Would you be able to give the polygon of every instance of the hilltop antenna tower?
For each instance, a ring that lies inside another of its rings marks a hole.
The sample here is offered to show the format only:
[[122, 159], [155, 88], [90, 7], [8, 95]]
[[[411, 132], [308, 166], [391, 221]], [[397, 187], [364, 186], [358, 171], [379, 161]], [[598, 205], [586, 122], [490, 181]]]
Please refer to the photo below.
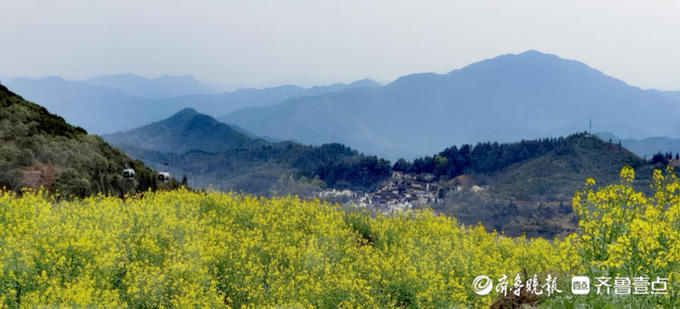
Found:
[[592, 135], [592, 119], [589, 119], [589, 127], [588, 134], [589, 136]]

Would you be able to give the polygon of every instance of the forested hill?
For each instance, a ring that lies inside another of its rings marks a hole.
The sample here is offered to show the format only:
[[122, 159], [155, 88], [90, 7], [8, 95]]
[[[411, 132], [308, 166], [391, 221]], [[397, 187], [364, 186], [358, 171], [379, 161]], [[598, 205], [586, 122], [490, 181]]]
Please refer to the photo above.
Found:
[[[156, 179], [156, 173], [139, 161], [133, 160], [117, 149], [112, 147], [99, 137], [87, 134], [84, 129], [70, 125], [60, 117], [50, 113], [43, 107], [25, 100], [0, 84], [0, 186], [10, 190], [17, 190], [23, 187], [43, 187], [67, 197], [72, 196], [82, 197], [98, 193], [120, 195], [125, 192], [129, 193], [156, 189], [159, 187], [176, 186], [176, 182], [159, 184]], [[126, 166], [134, 169], [137, 176], [133, 179], [123, 179], [122, 172]]]
[[586, 178], [596, 179], [600, 185], [618, 182], [620, 169], [626, 165], [636, 169], [636, 186], [642, 190], [648, 190], [653, 168], [666, 168], [663, 164], [655, 165], [642, 159], [617, 143], [610, 143], [590, 134], [580, 133], [565, 137], [523, 141], [509, 144], [483, 143], [472, 146], [451, 147], [433, 156], [417, 159], [411, 162], [401, 160], [395, 163], [394, 169], [414, 173], [433, 173], [440, 181], [442, 203], [434, 207], [439, 211], [455, 217], [464, 223], [473, 225], [482, 222], [488, 230], [498, 230], [510, 235], [520, 235], [552, 237], [556, 234], [576, 231], [576, 223], [571, 208], [571, 201], [575, 191], [582, 189]]
[[[559, 156], [572, 161], [569, 165], [582, 167], [574, 172], [583, 172], [593, 177], [601, 175], [600, 170], [613, 164], [618, 166], [622, 164], [634, 166], [638, 166], [644, 163], [642, 159], [620, 145], [606, 142], [595, 136], [585, 133], [578, 133], [565, 137], [528, 140], [512, 143], [479, 143], [474, 146], [465, 143], [459, 148], [455, 146], [449, 147], [434, 156], [428, 156], [416, 159], [412, 162], [401, 159], [395, 163], [394, 170], [410, 173], [430, 173], [439, 178], [451, 179], [463, 174], [488, 174], [498, 172], [515, 164], [547, 156]], [[525, 171], [530, 173], [535, 171]]]
[[210, 187], [226, 191], [241, 191], [258, 195], [289, 194], [310, 195], [322, 189], [330, 187], [342, 189], [369, 190], [381, 181], [390, 177], [391, 169], [390, 162], [373, 156], [363, 155], [348, 147], [336, 143], [312, 146], [291, 142], [269, 142], [262, 139], [249, 137], [228, 125], [218, 122], [213, 118], [190, 109], [184, 109], [165, 120], [128, 131], [104, 136], [106, 140], [135, 158], [142, 160], [152, 167], [166, 169], [175, 175], [187, 175], [190, 186], [199, 187]]
[[249, 144], [256, 143], [257, 139], [252, 139], [244, 134], [226, 124], [222, 123], [207, 115], [201, 114], [190, 108], [186, 108], [167, 119], [160, 121], [132, 130], [103, 136], [105, 140], [115, 145], [135, 145], [150, 150], [173, 153], [183, 153], [193, 150], [197, 150], [216, 153], [242, 148]]

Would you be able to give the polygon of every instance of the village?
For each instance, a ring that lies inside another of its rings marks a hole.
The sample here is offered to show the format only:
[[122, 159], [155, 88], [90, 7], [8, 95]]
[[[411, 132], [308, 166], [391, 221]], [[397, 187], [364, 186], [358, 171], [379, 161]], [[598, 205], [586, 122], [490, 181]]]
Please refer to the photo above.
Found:
[[379, 188], [372, 192], [365, 192], [346, 190], [338, 190], [334, 189], [322, 191], [317, 195], [320, 199], [332, 201], [367, 209], [375, 210], [387, 214], [397, 211], [401, 211], [434, 204], [440, 202], [438, 183], [432, 174], [418, 174], [406, 173], [395, 171], [390, 179], [379, 185]]

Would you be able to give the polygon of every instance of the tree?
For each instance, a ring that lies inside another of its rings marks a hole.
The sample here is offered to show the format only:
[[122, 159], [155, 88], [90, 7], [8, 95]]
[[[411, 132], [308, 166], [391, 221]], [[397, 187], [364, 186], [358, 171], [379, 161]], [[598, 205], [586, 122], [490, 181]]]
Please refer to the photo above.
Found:
[[402, 158], [403, 159], [399, 159], [394, 165], [392, 169], [395, 171], [407, 172], [411, 167], [411, 164], [404, 159]]
[[181, 182], [182, 186], [186, 187], [187, 185], [188, 187], [188, 180], [186, 175], [183, 175], [182, 181]]
[[660, 152], [659, 152], [653, 156], [651, 162], [653, 164], [661, 163], [663, 164], [667, 164], [667, 156], [666, 156]]

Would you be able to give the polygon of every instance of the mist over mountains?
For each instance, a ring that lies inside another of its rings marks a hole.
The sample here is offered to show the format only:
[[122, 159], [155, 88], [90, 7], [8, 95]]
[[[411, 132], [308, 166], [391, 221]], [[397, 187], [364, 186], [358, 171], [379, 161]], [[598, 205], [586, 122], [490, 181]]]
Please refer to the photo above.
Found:
[[611, 141], [613, 143], [619, 143], [624, 147], [641, 157], [652, 158], [655, 154], [660, 153], [664, 154], [669, 153], [675, 154], [680, 153], [680, 138], [674, 138], [658, 136], [639, 139], [633, 139], [629, 138], [623, 139], [609, 132], [601, 132], [596, 134], [598, 136], [602, 139]]
[[133, 96], [119, 90], [106, 87], [90, 85], [82, 82], [68, 81], [58, 77], [46, 77], [38, 79], [16, 78], [4, 84], [27, 99], [43, 106], [53, 113], [60, 115], [69, 123], [85, 128], [88, 132], [98, 134], [115, 131], [122, 127], [132, 127], [148, 122], [156, 117], [169, 116], [160, 108], [156, 108], [152, 105], [145, 103], [144, 99]]
[[296, 140], [308, 143], [341, 142], [362, 151], [394, 159], [400, 157], [412, 158], [421, 154], [432, 153], [448, 145], [486, 141], [511, 141], [549, 136], [557, 136], [587, 130], [590, 118], [598, 130], [608, 130], [620, 136], [636, 138], [651, 136], [676, 135], [680, 126], [675, 116], [680, 112], [680, 101], [675, 101], [676, 95], [653, 90], [643, 90], [606, 75], [582, 63], [535, 51], [528, 51], [518, 55], [510, 54], [479, 62], [443, 75], [429, 73], [408, 75], [382, 87], [355, 89], [313, 97], [294, 98], [274, 106], [248, 108], [234, 112], [220, 120], [238, 125], [256, 134]]
[[489, 141], [507, 142], [551, 136], [562, 136], [587, 130], [590, 119], [595, 132], [609, 132], [624, 139], [641, 139], [653, 136], [679, 138], [680, 123], [674, 117], [680, 110], [680, 92], [641, 89], [609, 76], [583, 63], [532, 50], [519, 54], [509, 54], [478, 62], [445, 74], [423, 73], [404, 76], [384, 86], [370, 80], [362, 80], [349, 84], [336, 84], [306, 88], [289, 85], [260, 89], [241, 89], [231, 92], [219, 93], [188, 76], [163, 76], [156, 79], [147, 79], [129, 74], [102, 76], [83, 81], [68, 81], [58, 77], [49, 77], [38, 79], [14, 78], [4, 83], [26, 98], [39, 103], [73, 123], [97, 134], [125, 131], [165, 119], [186, 108], [214, 117], [248, 136], [268, 137], [272, 140], [292, 140], [307, 144], [342, 143], [360, 151], [394, 160], [402, 157], [410, 159], [436, 152], [448, 146]]
[[[165, 76], [155, 79], [147, 79], [130, 74], [103, 76], [83, 81], [71, 81], [55, 76], [36, 79], [28, 78], [7, 78], [1, 81], [19, 94], [46, 107], [51, 112], [61, 115], [69, 122], [82, 127], [92, 133], [99, 134], [111, 133], [131, 129], [164, 119], [187, 107], [193, 108], [200, 112], [215, 116], [223, 116], [238, 109], [250, 106], [265, 106], [279, 103], [287, 99], [294, 97], [319, 95], [351, 88], [374, 87], [380, 85], [375, 82], [367, 79], [348, 84], [336, 84], [306, 88], [290, 85], [259, 89], [241, 89], [231, 92], [217, 93], [211, 88], [198, 82], [191, 77], [179, 77]], [[205, 92], [191, 95], [197, 91]]]
[[347, 84], [339, 83], [322, 86], [315, 86], [307, 88], [292, 85], [288, 85], [259, 89], [240, 89], [215, 95], [197, 95], [174, 97], [165, 99], [156, 103], [171, 107], [178, 107], [174, 111], [188, 107], [196, 109], [198, 112], [210, 115], [214, 117], [221, 117], [239, 109], [250, 107], [258, 107], [274, 105], [282, 102], [288, 99], [298, 97], [315, 96], [352, 89], [377, 87], [381, 85], [369, 79], [363, 79]]
[[149, 79], [133, 74], [116, 74], [112, 75], [103, 75], [91, 78], [85, 81], [88, 85], [101, 86], [116, 89], [131, 95], [144, 98], [161, 98], [197, 94], [214, 94], [218, 92], [214, 89], [198, 81], [191, 76], [178, 76], [164, 75], [153, 79]]

